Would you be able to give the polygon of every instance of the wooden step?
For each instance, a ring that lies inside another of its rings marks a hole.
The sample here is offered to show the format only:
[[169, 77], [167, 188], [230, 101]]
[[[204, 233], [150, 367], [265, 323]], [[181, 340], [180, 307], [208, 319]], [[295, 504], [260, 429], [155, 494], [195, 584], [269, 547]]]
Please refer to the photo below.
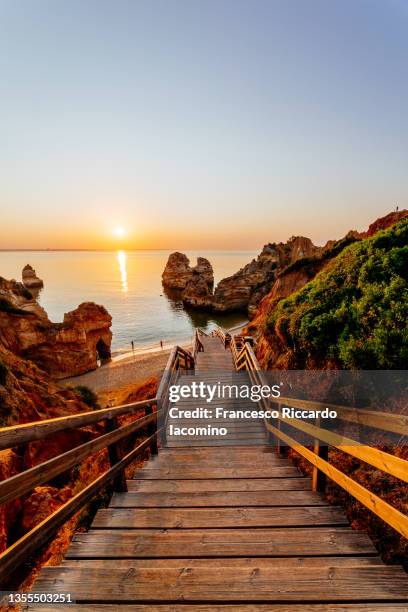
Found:
[[167, 443], [168, 448], [189, 448], [206, 447], [219, 448], [231, 446], [237, 447], [241, 444], [245, 446], [251, 445], [255, 447], [259, 447], [261, 445], [266, 441], [266, 436], [265, 439], [257, 440], [259, 439], [252, 440], [242, 439], [241, 441], [231, 438], [224, 439], [221, 441], [218, 439], [206, 439], [200, 440], [195, 442], [190, 440], [184, 441], [176, 441], [176, 438], [174, 438]]
[[203, 528], [236, 528], [300, 526], [305, 527], [342, 525], [346, 527], [348, 523], [342, 510], [334, 507], [284, 507], [274, 508], [270, 507], [209, 508], [195, 508], [193, 512], [190, 508], [111, 508], [98, 510], [93, 523], [92, 528], [162, 528], [166, 529]]
[[160, 507], [208, 507], [229, 507], [266, 506], [272, 507], [291, 506], [324, 506], [328, 505], [321, 495], [308, 491], [289, 490], [289, 491], [214, 491], [183, 493], [146, 493], [140, 492], [114, 493], [111, 500], [110, 507], [114, 508], [121, 507], [143, 507], [147, 508]]
[[[142, 604], [120, 605], [119, 609], [117, 604], [82, 604], [58, 605], [58, 612], [175, 612], [297, 612], [395, 612], [408, 612], [407, 604], [391, 603], [378, 603], [372, 604], [356, 603], [304, 604], [241, 604], [229, 604], [225, 605], [201, 604], [186, 605], [182, 604], [163, 604]], [[55, 612], [56, 608], [42, 605], [36, 605], [27, 607], [27, 612], [38, 612], [39, 608], [43, 612]]]
[[175, 601], [190, 602], [210, 601], [215, 602], [288, 602], [292, 601], [315, 602], [361, 602], [364, 598], [376, 602], [395, 600], [408, 602], [408, 583], [405, 573], [397, 568], [372, 566], [374, 567], [303, 568], [300, 572], [288, 572], [286, 568], [222, 568], [185, 568], [181, 570], [172, 568], [155, 569], [147, 568], [111, 568], [107, 569], [99, 568], [47, 567], [43, 569], [35, 585], [35, 592], [51, 592], [58, 585], [59, 592], [75, 592], [76, 601], [139, 602], [149, 603]]
[[219, 467], [212, 467], [202, 470], [195, 465], [187, 465], [178, 467], [171, 465], [167, 467], [153, 468], [148, 465], [139, 471], [137, 475], [139, 479], [143, 479], [147, 478], [152, 479], [156, 478], [165, 479], [188, 479], [237, 478], [243, 479], [260, 478], [273, 478], [280, 477], [284, 478], [295, 477], [299, 477], [299, 473], [294, 467], [287, 464], [287, 466], [277, 467], [264, 466], [253, 470], [250, 465], [243, 466], [238, 468], [224, 468], [220, 465]]
[[228, 529], [189, 529], [171, 530], [125, 529], [121, 530], [93, 529], [88, 532], [76, 534], [65, 558], [104, 558], [185, 557], [187, 550], [190, 557], [259, 556], [326, 556], [376, 554], [373, 545], [366, 534], [342, 527], [330, 528], [317, 527], [312, 530], [308, 528]]
[[301, 490], [310, 491], [311, 487], [311, 479], [304, 477], [299, 478], [277, 479], [220, 479], [194, 480], [139, 480], [141, 479], [127, 481], [128, 491], [133, 492], [190, 493], [198, 493], [208, 491], [270, 491]]
[[125, 568], [165, 568], [169, 567], [176, 568], [194, 567], [198, 568], [211, 566], [217, 568], [229, 567], [252, 568], [256, 567], [272, 569], [278, 567], [284, 567], [292, 571], [300, 571], [305, 567], [309, 568], [318, 567], [348, 567], [385, 566], [377, 555], [371, 556], [341, 556], [319, 557], [249, 557], [191, 558], [167, 558], [163, 559], [157, 558], [133, 559], [65, 559], [61, 565], [72, 567], [99, 567], [108, 569], [114, 567]]

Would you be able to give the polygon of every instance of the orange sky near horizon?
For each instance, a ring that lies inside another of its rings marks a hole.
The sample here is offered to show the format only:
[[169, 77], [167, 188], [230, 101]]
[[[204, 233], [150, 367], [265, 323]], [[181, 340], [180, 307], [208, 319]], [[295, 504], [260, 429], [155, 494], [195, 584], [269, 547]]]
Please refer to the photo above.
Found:
[[[319, 236], [316, 228], [306, 227], [301, 231], [289, 227], [289, 224], [281, 224], [277, 227], [247, 227], [245, 231], [240, 228], [212, 226], [210, 222], [205, 226], [187, 228], [163, 226], [154, 228], [137, 226], [130, 223], [112, 224], [110, 228], [98, 223], [90, 224], [86, 231], [83, 227], [58, 228], [54, 230], [45, 226], [35, 228], [35, 221], [24, 228], [6, 227], [3, 223], [0, 233], [0, 250], [35, 250], [40, 249], [61, 250], [114, 250], [118, 249], [133, 250], [183, 250], [210, 249], [219, 250], [249, 250], [261, 248], [266, 242], [285, 241], [291, 236], [299, 234], [311, 237], [316, 244], [323, 243], [328, 239], [341, 237], [341, 231], [334, 236]], [[118, 236], [117, 228], [124, 228]]]
[[183, 220], [170, 215], [160, 221], [153, 213], [150, 219], [137, 214], [133, 216], [126, 210], [123, 215], [105, 210], [98, 215], [93, 211], [86, 211], [80, 216], [61, 215], [56, 218], [34, 215], [31, 219], [24, 215], [26, 222], [17, 224], [3, 216], [0, 228], [0, 250], [76, 250], [118, 250], [257, 250], [269, 242], [287, 241], [293, 235], [309, 236], [315, 244], [324, 245], [328, 240], [342, 238], [351, 228], [363, 232], [375, 219], [388, 213], [392, 209], [357, 210], [352, 218], [347, 214], [337, 216], [336, 223], [332, 219], [331, 210], [323, 211], [318, 207], [315, 214], [293, 215], [288, 211], [285, 216], [278, 214], [264, 215], [262, 211], [254, 211], [234, 221], [232, 211], [230, 215], [231, 221], [223, 213], [220, 222], [214, 212], [208, 215], [184, 215]]

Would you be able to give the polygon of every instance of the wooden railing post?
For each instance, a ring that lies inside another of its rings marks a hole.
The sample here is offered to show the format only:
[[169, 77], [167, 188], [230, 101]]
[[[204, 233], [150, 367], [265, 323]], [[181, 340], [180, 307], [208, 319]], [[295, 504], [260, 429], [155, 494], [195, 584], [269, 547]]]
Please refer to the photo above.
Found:
[[[157, 430], [157, 416], [155, 421], [152, 422], [147, 425], [147, 436], [149, 437], [153, 435]], [[152, 454], [158, 454], [158, 448], [157, 435], [150, 447], [151, 453]], [[145, 416], [147, 416], [153, 413], [153, 409], [152, 405], [147, 405], [145, 408]]]
[[[121, 441], [115, 443], [108, 446], [108, 451], [110, 463], [111, 467], [120, 462], [122, 458], [121, 445]], [[126, 478], [124, 469], [123, 468], [113, 480], [113, 486], [115, 492], [127, 492]], [[108, 433], [117, 429], [119, 425], [117, 417], [113, 417], [107, 421], [106, 428]]]
[[[324, 473], [315, 466], [314, 465], [312, 473], [312, 490], [315, 492], [324, 492], [326, 488], [327, 477]], [[328, 445], [322, 445], [320, 440], [316, 438], [314, 441], [314, 446], [313, 450], [316, 455], [326, 461], [328, 460]], [[315, 426], [320, 428], [320, 417], [316, 417]]]
[[[279, 436], [278, 435], [275, 437], [276, 441], [276, 447], [275, 445], [277, 455], [281, 457], [282, 452], [281, 445], [281, 440]], [[276, 424], [277, 429], [280, 431], [281, 429], [281, 422], [280, 418], [278, 418]], [[277, 408], [280, 415], [281, 409], [281, 404], [279, 403]]]

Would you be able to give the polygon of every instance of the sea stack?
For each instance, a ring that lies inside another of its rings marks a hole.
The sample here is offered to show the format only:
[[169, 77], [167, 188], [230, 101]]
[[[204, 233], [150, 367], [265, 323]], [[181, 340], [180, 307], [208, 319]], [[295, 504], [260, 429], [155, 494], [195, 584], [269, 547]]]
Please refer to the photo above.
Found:
[[189, 259], [185, 254], [178, 252], [173, 252], [169, 257], [165, 268], [162, 275], [162, 282], [164, 286], [170, 289], [184, 290], [192, 279], [193, 275], [203, 278], [208, 285], [212, 288], [214, 281], [214, 277], [212, 265], [206, 258], [200, 257], [197, 258], [197, 265], [191, 268]]
[[22, 271], [22, 281], [24, 286], [28, 289], [38, 289], [43, 288], [44, 285], [43, 280], [38, 277], [34, 269], [31, 265], [27, 264]]

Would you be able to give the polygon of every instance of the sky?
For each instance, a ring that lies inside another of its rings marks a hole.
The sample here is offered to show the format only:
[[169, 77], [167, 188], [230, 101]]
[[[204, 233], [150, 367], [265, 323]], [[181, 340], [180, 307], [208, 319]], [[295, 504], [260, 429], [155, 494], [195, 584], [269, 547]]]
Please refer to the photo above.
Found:
[[350, 228], [364, 230], [370, 222], [396, 207], [408, 207], [408, 0], [110, 0], [0, 0], [0, 248], [257, 249], [267, 242], [285, 240], [293, 235], [307, 235], [317, 244], [343, 236]]

